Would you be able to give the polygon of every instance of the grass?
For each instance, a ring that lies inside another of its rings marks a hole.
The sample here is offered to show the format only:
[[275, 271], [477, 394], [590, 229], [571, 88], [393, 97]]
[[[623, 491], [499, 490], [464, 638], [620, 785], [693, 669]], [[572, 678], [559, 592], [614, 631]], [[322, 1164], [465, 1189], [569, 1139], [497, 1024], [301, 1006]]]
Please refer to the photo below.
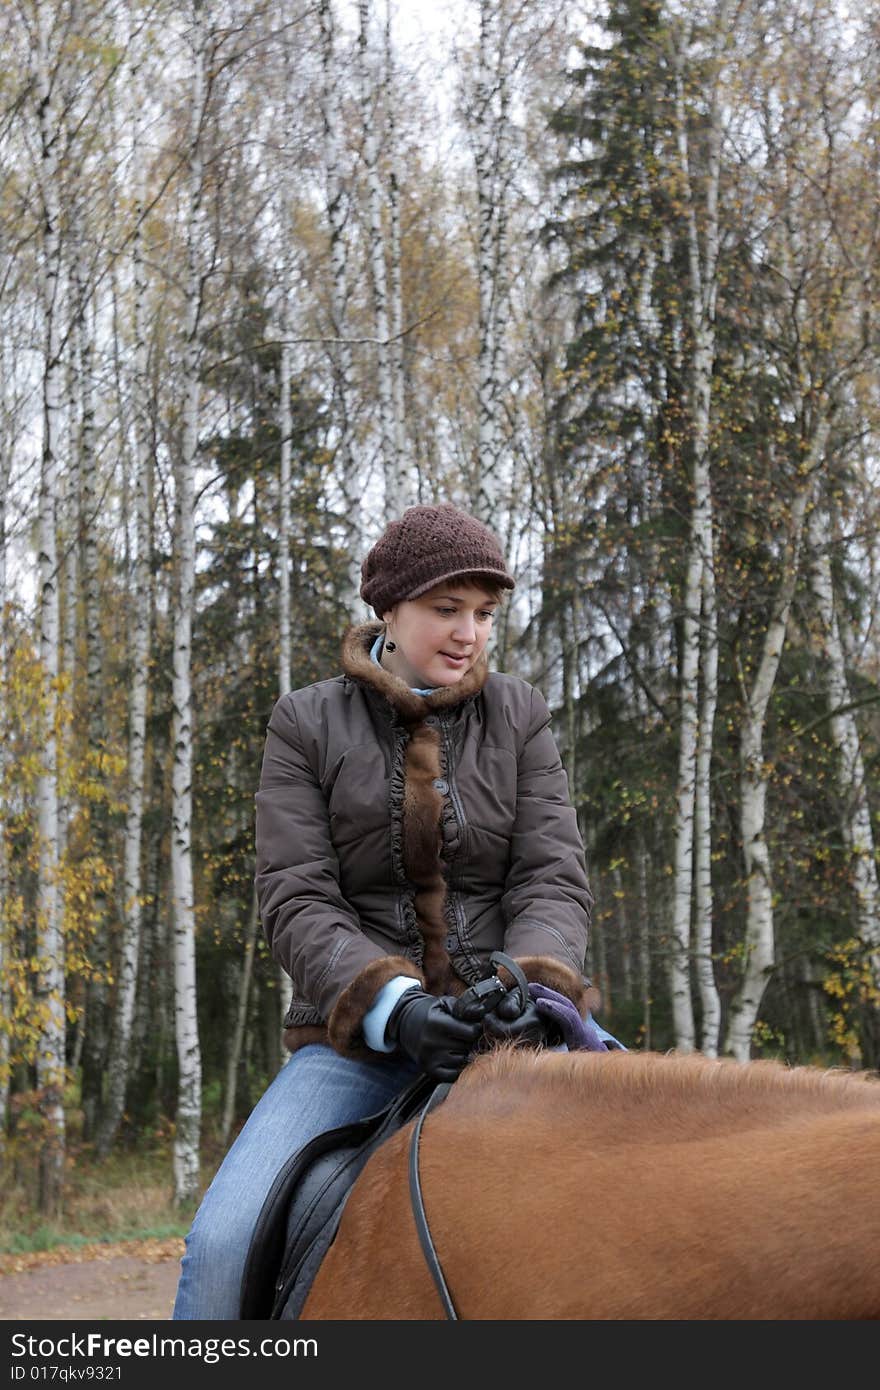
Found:
[[[11, 1148], [0, 1171], [0, 1253], [26, 1253], [51, 1250], [57, 1246], [76, 1246], [141, 1239], [166, 1239], [186, 1235], [198, 1202], [194, 1202], [182, 1209], [174, 1204], [172, 1154], [170, 1141], [147, 1136], [133, 1147], [121, 1149], [100, 1162], [90, 1148], [71, 1141], [68, 1145], [62, 1215], [51, 1220], [37, 1209], [37, 1154], [20, 1146]], [[208, 1184], [222, 1156], [206, 1145], [203, 1155], [201, 1192]]]
[[129, 1132], [106, 1159], [98, 1160], [92, 1145], [82, 1142], [82, 1115], [77, 1088], [72, 1083], [65, 1092], [66, 1149], [62, 1214], [51, 1220], [37, 1208], [40, 1117], [28, 1097], [22, 1097], [16, 1112], [16, 1125], [0, 1156], [0, 1255], [27, 1255], [54, 1249], [137, 1240], [165, 1240], [184, 1237], [188, 1231], [199, 1200], [213, 1177], [229, 1145], [218, 1138], [221, 1097], [219, 1084], [203, 1089], [200, 1197], [182, 1208], [175, 1204], [173, 1190], [173, 1126], [165, 1119], [158, 1118], [136, 1133]]

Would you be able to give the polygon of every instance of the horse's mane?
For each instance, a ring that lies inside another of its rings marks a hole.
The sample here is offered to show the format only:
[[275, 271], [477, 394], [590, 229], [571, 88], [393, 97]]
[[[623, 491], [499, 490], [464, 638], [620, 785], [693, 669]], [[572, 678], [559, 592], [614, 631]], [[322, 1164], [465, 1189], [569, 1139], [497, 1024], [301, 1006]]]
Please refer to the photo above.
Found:
[[617, 1116], [623, 1126], [656, 1125], [660, 1115], [664, 1135], [710, 1129], [782, 1123], [813, 1113], [875, 1108], [880, 1121], [880, 1079], [875, 1074], [805, 1066], [792, 1067], [779, 1062], [759, 1060], [744, 1064], [729, 1058], [711, 1059], [699, 1054], [560, 1052], [500, 1047], [477, 1057], [459, 1077], [446, 1103], [458, 1113], [544, 1112], [558, 1122], [568, 1120], [589, 1130], [590, 1117], [602, 1116], [603, 1127]]

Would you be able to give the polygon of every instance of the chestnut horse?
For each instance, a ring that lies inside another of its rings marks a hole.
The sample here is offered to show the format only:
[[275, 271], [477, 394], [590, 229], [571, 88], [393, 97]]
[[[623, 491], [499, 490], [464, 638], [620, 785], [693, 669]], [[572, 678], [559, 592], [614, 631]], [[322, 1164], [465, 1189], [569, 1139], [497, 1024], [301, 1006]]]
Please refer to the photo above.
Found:
[[[880, 1319], [880, 1080], [872, 1076], [760, 1061], [745, 1064], [695, 1055], [499, 1050], [476, 1058], [424, 1122], [419, 1149], [420, 1183], [431, 1237], [459, 1318], [472, 1320], [757, 1319]], [[392, 1136], [369, 1160], [351, 1193], [338, 1231], [302, 1311], [302, 1319], [441, 1319], [446, 1315], [417, 1236], [408, 1183], [408, 1150], [414, 1121]]]

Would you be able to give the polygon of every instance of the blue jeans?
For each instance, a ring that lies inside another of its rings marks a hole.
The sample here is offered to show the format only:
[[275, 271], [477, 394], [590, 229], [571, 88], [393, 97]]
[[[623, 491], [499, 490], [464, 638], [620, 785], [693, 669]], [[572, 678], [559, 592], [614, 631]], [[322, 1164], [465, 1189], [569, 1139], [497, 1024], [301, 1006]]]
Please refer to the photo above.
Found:
[[172, 1318], [183, 1320], [238, 1320], [242, 1276], [251, 1239], [266, 1196], [285, 1161], [318, 1134], [378, 1112], [419, 1074], [417, 1068], [407, 1060], [382, 1054], [363, 1062], [343, 1057], [324, 1044], [311, 1044], [294, 1053], [261, 1097], [224, 1159], [198, 1209], [187, 1240]]

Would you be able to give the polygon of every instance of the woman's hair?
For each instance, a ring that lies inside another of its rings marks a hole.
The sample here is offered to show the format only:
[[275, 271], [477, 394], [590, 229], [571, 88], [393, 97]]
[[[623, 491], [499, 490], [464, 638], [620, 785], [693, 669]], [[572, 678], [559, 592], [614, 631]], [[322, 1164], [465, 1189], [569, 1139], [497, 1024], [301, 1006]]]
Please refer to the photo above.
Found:
[[502, 603], [506, 590], [499, 584], [493, 580], [477, 574], [472, 575], [462, 575], [460, 578], [476, 587], [482, 588], [497, 603]]
[[[460, 581], [464, 584], [482, 589], [495, 603], [502, 604], [506, 593], [504, 587], [489, 577], [476, 573], [463, 573], [455, 576], [449, 583], [450, 591], [455, 585], [456, 581]], [[415, 598], [424, 598], [426, 594], [419, 594]], [[407, 600], [399, 600], [403, 602]]]
[[[503, 600], [506, 592], [505, 587], [491, 576], [475, 571], [458, 573], [447, 581], [451, 592], [457, 583], [481, 589], [494, 601], [500, 604]], [[414, 597], [424, 597], [423, 593]], [[443, 584], [447, 582], [442, 580], [438, 583]]]

